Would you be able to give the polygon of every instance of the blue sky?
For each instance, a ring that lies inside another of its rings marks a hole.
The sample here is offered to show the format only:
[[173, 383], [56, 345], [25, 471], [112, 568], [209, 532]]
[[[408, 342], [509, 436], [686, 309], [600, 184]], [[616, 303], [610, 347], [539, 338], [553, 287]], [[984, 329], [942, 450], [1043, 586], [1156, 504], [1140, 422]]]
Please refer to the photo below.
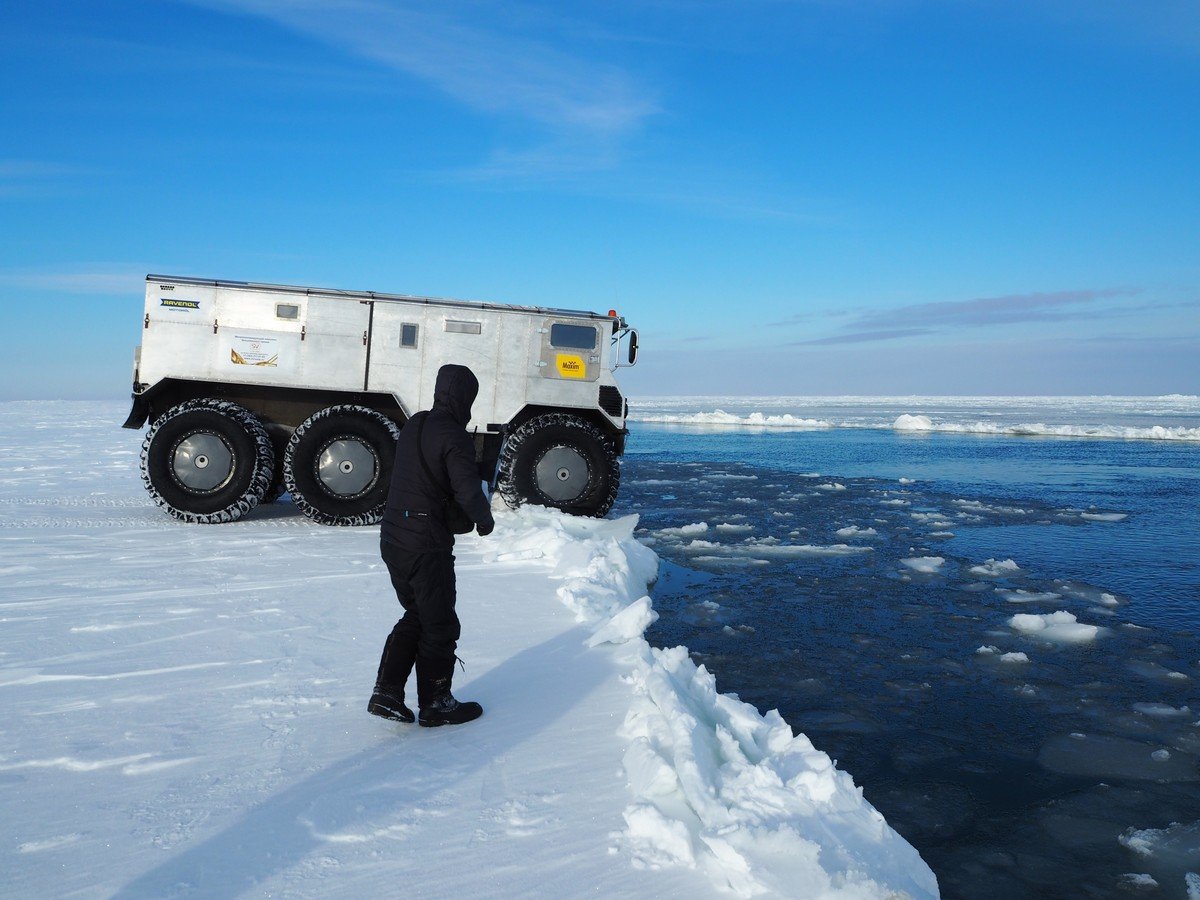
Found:
[[622, 311], [642, 332], [643, 360], [622, 379], [632, 393], [801, 394], [1200, 393], [1200, 8], [1194, 2], [822, 0], [393, 3], [370, 0], [223, 0], [81, 3], [49, 1], [0, 9], [0, 320], [9, 348], [0, 363], [0, 398], [124, 396], [148, 271]]

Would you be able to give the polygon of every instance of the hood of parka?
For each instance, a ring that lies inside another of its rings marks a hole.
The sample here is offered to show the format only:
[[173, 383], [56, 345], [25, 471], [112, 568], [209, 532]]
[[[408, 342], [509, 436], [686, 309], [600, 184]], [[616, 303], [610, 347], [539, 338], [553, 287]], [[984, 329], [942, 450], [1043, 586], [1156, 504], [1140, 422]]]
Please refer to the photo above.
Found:
[[479, 383], [475, 375], [468, 367], [455, 364], [447, 364], [440, 368], [436, 377], [433, 409], [446, 409], [458, 423], [464, 427], [470, 422], [472, 405], [478, 394]]

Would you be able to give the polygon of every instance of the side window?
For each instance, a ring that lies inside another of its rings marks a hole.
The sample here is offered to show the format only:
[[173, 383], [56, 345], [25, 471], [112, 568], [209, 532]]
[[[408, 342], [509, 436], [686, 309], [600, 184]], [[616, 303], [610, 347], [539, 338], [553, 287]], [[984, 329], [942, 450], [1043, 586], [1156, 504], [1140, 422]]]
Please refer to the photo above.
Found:
[[418, 325], [411, 323], [402, 323], [400, 333], [400, 346], [406, 348], [416, 348], [418, 343]]
[[276, 306], [276, 314], [277, 318], [289, 320], [295, 320], [299, 318], [300, 307], [294, 304], [278, 303]]
[[553, 324], [551, 327], [550, 342], [553, 347], [557, 348], [587, 350], [595, 350], [597, 339], [597, 329], [593, 326], [586, 326], [566, 324]]
[[449, 333], [474, 334], [481, 334], [481, 323], [476, 321], [446, 320], [444, 324], [444, 330]]

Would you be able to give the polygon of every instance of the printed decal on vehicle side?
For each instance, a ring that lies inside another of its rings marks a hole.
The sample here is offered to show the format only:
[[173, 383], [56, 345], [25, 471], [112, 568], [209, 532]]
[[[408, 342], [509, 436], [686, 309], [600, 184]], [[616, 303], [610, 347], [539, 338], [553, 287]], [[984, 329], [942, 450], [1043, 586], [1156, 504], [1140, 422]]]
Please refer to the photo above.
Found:
[[233, 345], [230, 349], [230, 362], [234, 365], [241, 365], [265, 367], [278, 367], [279, 361], [278, 340], [271, 337], [235, 335], [233, 339]]
[[167, 308], [189, 310], [200, 310], [200, 301], [160, 297], [160, 305]]
[[556, 354], [556, 361], [557, 371], [561, 377], [571, 379], [586, 379], [587, 375], [586, 365], [582, 357], [572, 354]]

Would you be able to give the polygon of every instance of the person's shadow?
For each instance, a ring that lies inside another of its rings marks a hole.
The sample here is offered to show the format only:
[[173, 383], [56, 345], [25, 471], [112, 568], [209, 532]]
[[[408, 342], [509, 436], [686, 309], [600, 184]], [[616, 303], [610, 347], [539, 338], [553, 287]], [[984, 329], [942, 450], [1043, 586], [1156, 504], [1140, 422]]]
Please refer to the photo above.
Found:
[[[381, 729], [396, 729], [387, 738], [324, 769], [258, 804], [221, 832], [184, 851], [134, 879], [112, 895], [122, 900], [187, 895], [234, 896], [295, 864], [333, 835], [369, 839], [411, 808], [500, 757], [565, 714], [612, 672], [601, 655], [583, 647], [584, 629], [576, 628], [519, 653], [463, 686], [461, 694], [483, 702], [485, 717], [468, 725], [426, 729], [377, 721]], [[410, 826], [392, 824], [398, 834]]]

